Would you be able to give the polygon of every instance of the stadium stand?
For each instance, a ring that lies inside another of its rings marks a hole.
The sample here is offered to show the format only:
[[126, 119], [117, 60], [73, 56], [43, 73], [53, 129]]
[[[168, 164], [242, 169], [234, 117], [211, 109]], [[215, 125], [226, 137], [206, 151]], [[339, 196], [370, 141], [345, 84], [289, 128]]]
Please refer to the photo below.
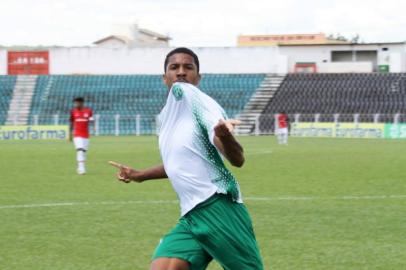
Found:
[[[111, 75], [101, 76], [79, 75], [52, 75], [48, 76], [38, 76], [35, 92], [32, 102], [29, 124], [34, 124], [37, 118], [39, 124], [53, 124], [52, 115], [60, 115], [58, 122], [65, 125], [68, 121], [68, 114], [71, 107], [73, 97], [82, 96], [86, 99], [87, 105], [93, 108], [94, 112], [100, 116], [100, 134], [112, 134], [115, 129], [115, 115], [120, 115], [120, 134], [133, 134], [135, 127], [135, 116], [140, 114], [140, 125], [141, 133], [153, 133], [155, 128], [153, 124], [155, 116], [159, 113], [164, 104], [166, 97], [166, 88], [163, 84], [160, 75]], [[259, 86], [265, 77], [265, 74], [203, 74], [200, 88], [209, 95], [216, 99], [225, 109], [228, 115], [232, 117], [239, 113]]]
[[[271, 101], [267, 105], [260, 118], [260, 130], [265, 132], [273, 129], [273, 114], [283, 111], [289, 114], [292, 120], [295, 114], [301, 114], [301, 121], [314, 121], [314, 114], [320, 114], [320, 122], [334, 122], [334, 114], [340, 114], [340, 121], [344, 120], [353, 121], [353, 114], [359, 114], [364, 118], [359, 121], [372, 122], [375, 114], [380, 114], [380, 122], [392, 122], [394, 114], [398, 113], [402, 114], [406, 113], [406, 73], [388, 73], [384, 74], [374, 73], [362, 74], [347, 73], [343, 74], [288, 74]], [[406, 119], [400, 119], [403, 123]]]
[[14, 88], [16, 81], [17, 76], [0, 76], [0, 125], [4, 124], [6, 120], [10, 102], [12, 97]]
[[[30, 124], [34, 123], [34, 117], [38, 115], [39, 124], [49, 124], [53, 123], [52, 115], [59, 115], [59, 122], [63, 124], [67, 124], [73, 98], [77, 96], [84, 96], [87, 106], [91, 107], [95, 113], [100, 115], [100, 126], [101, 134], [106, 133], [112, 133], [115, 127], [115, 115], [127, 116], [141, 114], [149, 115], [156, 114], [160, 106], [164, 103], [165, 95], [162, 95], [164, 88], [158, 75], [150, 76], [137, 75], [135, 76], [118, 76], [114, 75], [104, 76], [75, 76], [54, 75], [50, 76], [40, 76], [38, 77], [30, 115]], [[124, 127], [133, 126], [134, 117], [127, 119], [122, 117], [120, 120], [121, 130], [129, 130]], [[143, 121], [148, 123], [141, 123], [141, 127], [148, 124], [150, 119], [143, 118]]]

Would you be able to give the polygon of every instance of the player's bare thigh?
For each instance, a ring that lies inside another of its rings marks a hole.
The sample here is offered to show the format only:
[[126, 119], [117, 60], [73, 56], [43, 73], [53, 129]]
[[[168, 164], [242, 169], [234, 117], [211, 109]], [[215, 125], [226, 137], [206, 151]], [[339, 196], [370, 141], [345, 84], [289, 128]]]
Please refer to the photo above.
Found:
[[187, 261], [176, 258], [157, 258], [152, 262], [151, 266], [151, 270], [190, 270], [189, 265]]

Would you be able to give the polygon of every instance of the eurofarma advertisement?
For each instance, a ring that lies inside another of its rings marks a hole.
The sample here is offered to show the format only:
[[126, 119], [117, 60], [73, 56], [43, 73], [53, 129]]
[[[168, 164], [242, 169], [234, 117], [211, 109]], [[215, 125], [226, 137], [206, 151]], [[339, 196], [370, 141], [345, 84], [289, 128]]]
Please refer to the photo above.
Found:
[[301, 123], [293, 123], [291, 129], [291, 135], [301, 137], [320, 137], [343, 138], [378, 138], [395, 139], [406, 138], [406, 124], [395, 124], [373, 123], [312, 123], [305, 122]]
[[43, 126], [0, 126], [0, 140], [32, 140], [51, 139], [68, 140], [69, 131], [68, 126], [58, 125], [45, 125]]

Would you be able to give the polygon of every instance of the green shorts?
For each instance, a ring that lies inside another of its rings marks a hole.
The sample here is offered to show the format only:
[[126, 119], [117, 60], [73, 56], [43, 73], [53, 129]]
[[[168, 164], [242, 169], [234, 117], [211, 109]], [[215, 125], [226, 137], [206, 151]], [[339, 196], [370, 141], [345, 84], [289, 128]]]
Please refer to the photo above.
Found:
[[166, 235], [162, 238], [153, 255], [153, 259], [162, 257], [177, 258], [188, 261], [192, 270], [202, 270], [206, 268], [213, 258], [226, 270], [258, 270], [263, 269], [263, 266], [253, 229], [251, 220], [247, 210], [243, 204], [234, 202], [226, 195], [217, 194], [200, 204], [181, 218], [176, 226]]

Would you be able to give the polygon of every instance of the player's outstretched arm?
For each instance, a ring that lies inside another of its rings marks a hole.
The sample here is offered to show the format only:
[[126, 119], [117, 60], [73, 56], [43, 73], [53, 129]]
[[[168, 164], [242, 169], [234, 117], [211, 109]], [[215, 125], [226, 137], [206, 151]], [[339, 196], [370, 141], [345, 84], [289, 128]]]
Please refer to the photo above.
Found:
[[214, 143], [217, 148], [227, 159], [234, 166], [238, 167], [242, 167], [245, 161], [242, 147], [235, 138], [232, 133], [235, 126], [241, 123], [240, 120], [230, 119], [228, 120], [219, 120], [218, 124], [214, 128], [215, 135], [214, 139]]
[[109, 164], [118, 169], [120, 170], [117, 174], [117, 179], [125, 183], [129, 183], [133, 181], [139, 183], [143, 182], [147, 180], [160, 179], [167, 178], [167, 174], [166, 173], [163, 165], [158, 165], [147, 169], [141, 170], [137, 170], [122, 164], [113, 161], [109, 161]]

